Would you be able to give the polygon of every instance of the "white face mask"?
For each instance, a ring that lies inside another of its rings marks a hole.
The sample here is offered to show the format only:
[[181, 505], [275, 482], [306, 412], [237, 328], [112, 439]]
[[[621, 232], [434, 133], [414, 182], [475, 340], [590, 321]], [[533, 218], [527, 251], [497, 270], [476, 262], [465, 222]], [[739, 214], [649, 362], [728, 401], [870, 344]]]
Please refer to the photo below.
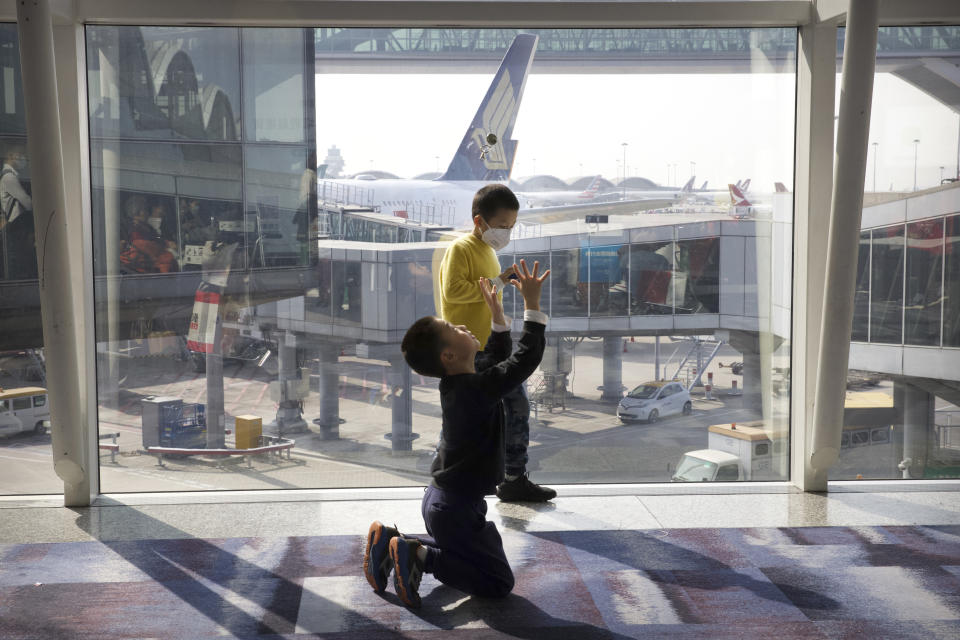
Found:
[[511, 229], [489, 228], [482, 233], [482, 240], [490, 246], [496, 251], [504, 248], [509, 244], [512, 231]]

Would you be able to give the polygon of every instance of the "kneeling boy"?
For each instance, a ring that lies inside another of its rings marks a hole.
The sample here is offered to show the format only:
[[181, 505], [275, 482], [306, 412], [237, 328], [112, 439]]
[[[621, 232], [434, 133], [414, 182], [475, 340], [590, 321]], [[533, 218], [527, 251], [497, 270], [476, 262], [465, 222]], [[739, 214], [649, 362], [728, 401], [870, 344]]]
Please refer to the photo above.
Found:
[[430, 471], [433, 477], [422, 501], [422, 513], [429, 536], [401, 536], [397, 530], [375, 521], [370, 527], [363, 561], [365, 575], [376, 592], [384, 591], [391, 570], [395, 568], [394, 585], [398, 596], [407, 606], [420, 606], [418, 589], [422, 573], [431, 573], [440, 581], [474, 596], [505, 597], [513, 588], [514, 580], [496, 525], [485, 520], [487, 507], [483, 496], [493, 494], [504, 476], [504, 422], [501, 398], [525, 380], [538, 367], [544, 351], [547, 316], [538, 309], [542, 285], [550, 270], [538, 276], [539, 264], [535, 262], [532, 274], [523, 260], [512, 284], [520, 290], [525, 302], [524, 324], [518, 350], [511, 356], [510, 320], [506, 318], [496, 291], [485, 278], [477, 282], [492, 315], [493, 330], [481, 355], [479, 341], [463, 326], [455, 326], [434, 316], [419, 319], [406, 333], [401, 348], [408, 364], [416, 373], [440, 378], [442, 432], [438, 453]]

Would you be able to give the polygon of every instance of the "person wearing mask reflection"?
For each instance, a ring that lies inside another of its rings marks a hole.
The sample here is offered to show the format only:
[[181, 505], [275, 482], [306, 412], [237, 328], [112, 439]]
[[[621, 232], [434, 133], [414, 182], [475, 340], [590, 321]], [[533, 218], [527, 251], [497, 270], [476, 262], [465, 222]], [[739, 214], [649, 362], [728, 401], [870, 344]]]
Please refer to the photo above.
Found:
[[7, 149], [0, 174], [0, 228], [4, 232], [7, 273], [7, 278], [37, 278], [37, 264], [35, 244], [35, 233], [32, 209], [32, 199], [21, 182], [21, 173], [26, 169], [26, 158], [23, 147], [19, 145], [13, 145]]

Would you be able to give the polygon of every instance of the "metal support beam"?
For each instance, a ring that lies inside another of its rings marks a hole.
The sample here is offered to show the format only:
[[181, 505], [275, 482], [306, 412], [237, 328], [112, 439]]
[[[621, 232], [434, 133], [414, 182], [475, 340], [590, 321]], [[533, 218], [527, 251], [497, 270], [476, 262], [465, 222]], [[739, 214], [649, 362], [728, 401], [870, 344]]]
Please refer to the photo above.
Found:
[[794, 428], [791, 444], [791, 480], [798, 488], [808, 491], [826, 491], [826, 476], [817, 477], [807, 460], [813, 421], [813, 405], [819, 347], [823, 287], [826, 277], [824, 251], [826, 246], [832, 184], [832, 166], [835, 94], [835, 66], [837, 31], [835, 25], [809, 25], [800, 30], [798, 64], [797, 93], [795, 206], [794, 225], [794, 265], [791, 394], [791, 412]]
[[33, 186], [37, 255], [44, 341], [47, 365], [47, 387], [50, 395], [52, 451], [55, 472], [64, 482], [64, 500], [69, 507], [89, 504], [91, 491], [90, 481], [92, 460], [89, 444], [97, 441], [88, 431], [85, 390], [87, 367], [81, 367], [84, 339], [84, 323], [75, 320], [82, 317], [74, 300], [72, 264], [82, 261], [79, 245], [73, 247], [74, 257], [71, 261], [71, 236], [75, 246], [83, 236], [82, 225], [76, 207], [70, 215], [66, 209], [57, 72], [50, 0], [32, 0], [17, 3], [17, 12], [26, 120]]
[[829, 469], [837, 460], [840, 448], [854, 298], [864, 182], [867, 160], [870, 118], [876, 55], [878, 16], [878, 0], [851, 0], [848, 14], [842, 76], [833, 189], [826, 257], [826, 279], [824, 286], [813, 422], [807, 460], [818, 478], [824, 480]]

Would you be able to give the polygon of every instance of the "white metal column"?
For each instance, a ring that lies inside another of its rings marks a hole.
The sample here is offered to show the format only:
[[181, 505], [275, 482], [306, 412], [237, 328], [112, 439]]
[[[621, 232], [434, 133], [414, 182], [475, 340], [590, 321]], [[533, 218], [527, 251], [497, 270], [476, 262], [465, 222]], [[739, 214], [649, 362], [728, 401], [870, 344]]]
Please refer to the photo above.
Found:
[[[74, 52], [65, 59], [73, 63], [61, 78], [57, 68], [50, 0], [28, 0], [17, 3], [18, 30], [33, 191], [39, 283], [51, 418], [52, 451], [55, 471], [64, 482], [64, 498], [67, 506], [87, 505], [97, 488], [91, 481], [95, 474], [95, 433], [90, 432], [88, 392], [90, 354], [84, 348], [88, 327], [82, 308], [74, 299], [92, 290], [92, 286], [75, 287], [78, 280], [85, 280], [82, 266], [79, 273], [73, 268], [82, 265], [84, 255], [82, 205], [78, 200], [68, 212], [66, 204], [58, 79], [64, 83], [71, 74], [75, 78], [83, 58], [78, 59], [76, 33], [66, 32], [62, 42]], [[79, 122], [67, 126], [72, 141], [78, 145]], [[79, 105], [67, 105], [64, 116], [77, 118]], [[67, 90], [75, 96], [80, 95], [75, 84]]]
[[826, 489], [826, 475], [818, 479], [807, 461], [812, 427], [823, 288], [826, 275], [824, 255], [826, 246], [832, 184], [832, 165], [834, 122], [837, 29], [835, 23], [820, 23], [801, 27], [799, 40], [797, 90], [794, 249], [792, 384], [791, 480], [798, 488], [809, 491]]
[[833, 189], [826, 256], [826, 279], [824, 285], [813, 422], [807, 459], [819, 484], [825, 485], [827, 473], [838, 457], [840, 448], [857, 268], [857, 260], [869, 137], [869, 130], [876, 57], [878, 18], [878, 0], [851, 0], [847, 17], [842, 74]]

